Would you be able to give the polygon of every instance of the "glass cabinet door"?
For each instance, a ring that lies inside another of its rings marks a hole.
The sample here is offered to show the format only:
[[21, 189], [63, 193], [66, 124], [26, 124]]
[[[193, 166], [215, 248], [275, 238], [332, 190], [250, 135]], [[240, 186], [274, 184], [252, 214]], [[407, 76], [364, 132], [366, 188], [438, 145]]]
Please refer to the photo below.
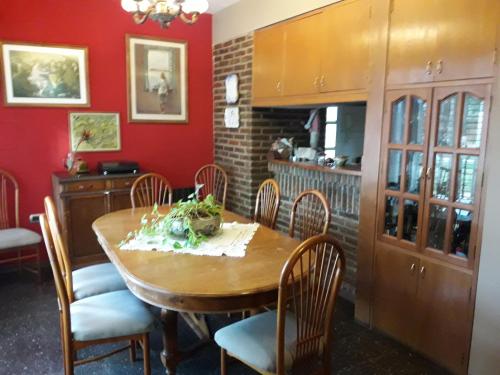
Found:
[[456, 264], [472, 266], [473, 245], [476, 235], [474, 231], [479, 198], [478, 193], [482, 177], [481, 167], [485, 141], [485, 127], [489, 95], [485, 86], [472, 86], [456, 88], [436, 88], [434, 92], [433, 112], [429, 148], [429, 167], [427, 171], [427, 184], [424, 219], [423, 247], [428, 254], [440, 257]]
[[379, 219], [379, 236], [382, 240], [392, 242], [409, 249], [415, 250], [420, 240], [421, 224], [423, 211], [424, 181], [427, 160], [428, 134], [430, 118], [429, 114], [431, 93], [430, 89], [417, 89], [410, 91], [392, 91], [387, 94], [386, 101], [386, 116], [384, 123], [382, 175], [380, 202], [381, 207]]

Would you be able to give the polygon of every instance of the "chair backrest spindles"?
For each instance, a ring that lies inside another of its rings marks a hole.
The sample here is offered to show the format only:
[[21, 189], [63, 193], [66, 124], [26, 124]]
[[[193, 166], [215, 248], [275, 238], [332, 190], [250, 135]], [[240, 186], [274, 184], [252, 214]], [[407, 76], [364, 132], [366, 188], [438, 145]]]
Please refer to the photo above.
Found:
[[341, 284], [345, 268], [345, 259], [343, 251], [339, 243], [331, 235], [319, 235], [310, 238], [302, 243], [292, 254], [284, 267], [281, 275], [278, 299], [277, 346], [277, 375], [285, 374], [285, 361], [284, 350], [287, 307], [294, 312], [297, 334], [294, 361], [294, 367], [308, 359], [320, 357], [325, 374], [330, 372], [331, 328], [335, 303]]
[[273, 179], [268, 179], [263, 181], [259, 188], [257, 195], [255, 209], [254, 219], [261, 224], [274, 229], [276, 224], [276, 221], [280, 204], [280, 189], [278, 183]]
[[9, 198], [13, 195], [14, 203], [13, 201], [14, 217], [14, 225], [16, 228], [20, 226], [19, 219], [19, 186], [17, 180], [8, 172], [0, 169], [0, 229], [5, 229], [12, 228], [11, 217], [9, 211]]
[[223, 168], [215, 164], [208, 164], [198, 170], [195, 175], [195, 185], [203, 185], [198, 192], [198, 197], [201, 201], [208, 195], [212, 194], [217, 202], [218, 202], [225, 206], [228, 181], [227, 174]]
[[303, 241], [313, 236], [327, 233], [331, 218], [331, 211], [329, 203], [324, 194], [317, 190], [307, 190], [298, 195], [292, 206], [289, 233], [290, 237], [296, 237]]
[[132, 207], [142, 207], [153, 206], [154, 204], [163, 205], [165, 204], [172, 205], [173, 195], [173, 188], [167, 179], [162, 175], [155, 173], [148, 173], [138, 178], [133, 185], [130, 194]]

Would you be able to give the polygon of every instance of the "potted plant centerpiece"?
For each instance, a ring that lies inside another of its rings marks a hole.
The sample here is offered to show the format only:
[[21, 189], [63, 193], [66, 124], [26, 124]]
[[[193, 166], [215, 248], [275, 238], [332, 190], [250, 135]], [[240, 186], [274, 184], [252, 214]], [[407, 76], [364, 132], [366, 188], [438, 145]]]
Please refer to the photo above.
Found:
[[206, 237], [214, 234], [220, 229], [222, 221], [221, 215], [222, 207], [217, 203], [212, 195], [208, 195], [204, 200], [200, 201], [196, 198], [196, 194], [194, 193], [188, 197], [189, 199], [185, 201], [180, 201], [175, 204], [170, 211], [162, 220], [164, 227], [170, 235], [187, 239], [187, 244], [192, 247], [198, 246]]

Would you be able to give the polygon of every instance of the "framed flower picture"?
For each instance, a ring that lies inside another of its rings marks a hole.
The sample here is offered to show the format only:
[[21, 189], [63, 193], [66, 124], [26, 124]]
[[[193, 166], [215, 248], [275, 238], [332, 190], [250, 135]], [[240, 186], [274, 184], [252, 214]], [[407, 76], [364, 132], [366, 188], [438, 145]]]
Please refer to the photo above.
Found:
[[129, 121], [145, 123], [150, 122], [173, 123], [188, 123], [187, 56], [187, 42], [148, 38], [128, 35], [126, 38], [127, 50], [128, 98], [128, 105]]
[[70, 149], [74, 152], [89, 152], [112, 151], [119, 151], [121, 148], [120, 133], [120, 124], [119, 113], [97, 112], [70, 112], [69, 117]]
[[51, 46], [2, 42], [1, 47], [1, 61], [5, 91], [4, 98], [5, 104], [9, 106], [47, 106], [70, 107], [90, 107], [90, 101], [88, 75], [87, 49], [79, 47]]

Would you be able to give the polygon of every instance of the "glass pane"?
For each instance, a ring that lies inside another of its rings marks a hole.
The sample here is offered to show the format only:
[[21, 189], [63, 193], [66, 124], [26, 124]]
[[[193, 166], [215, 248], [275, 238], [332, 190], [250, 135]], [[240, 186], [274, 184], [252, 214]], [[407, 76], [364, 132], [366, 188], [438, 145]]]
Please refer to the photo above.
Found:
[[478, 156], [460, 155], [458, 164], [456, 194], [456, 201], [461, 203], [468, 204], [474, 204], [474, 199], [475, 191], [479, 158]]
[[427, 246], [435, 249], [442, 250], [444, 249], [444, 242], [446, 227], [448, 208], [446, 207], [435, 205], [430, 205], [429, 226], [429, 230], [428, 235]]
[[405, 121], [406, 101], [404, 97], [392, 104], [391, 134], [390, 135], [390, 143], [395, 144], [403, 144], [404, 129]]
[[455, 129], [456, 112], [457, 98], [457, 94], [451, 96], [440, 102], [439, 111], [439, 120], [437, 140], [437, 145], [445, 147], [454, 147]]
[[460, 256], [464, 257], [468, 257], [469, 249], [469, 244], [471, 228], [472, 219], [473, 215], [471, 211], [459, 209], [454, 209], [454, 220], [452, 228], [452, 234], [451, 253]]
[[438, 153], [435, 157], [434, 175], [433, 188], [433, 196], [439, 199], [448, 200], [450, 197], [450, 180], [452, 165], [452, 155], [448, 154]]
[[420, 185], [422, 173], [423, 165], [423, 153], [411, 151], [412, 152], [408, 152], [407, 160], [406, 173], [406, 191], [415, 194], [419, 194], [420, 190]]
[[337, 122], [338, 114], [338, 107], [336, 106], [330, 106], [332, 107], [327, 107], [326, 112], [326, 121], [329, 122]]
[[424, 143], [425, 129], [425, 123], [424, 123], [427, 105], [425, 101], [421, 99], [416, 97], [412, 97], [411, 106], [410, 124], [410, 128], [409, 143], [414, 144], [422, 145]]
[[410, 200], [404, 200], [404, 214], [403, 233], [402, 238], [412, 242], [416, 242], [418, 223], [418, 202]]
[[386, 197], [385, 224], [384, 233], [393, 236], [397, 236], [398, 217], [399, 203], [399, 199], [395, 197]]
[[387, 189], [399, 191], [401, 187], [401, 172], [402, 154], [402, 150], [389, 150], [388, 168], [387, 181]]
[[484, 111], [484, 100], [483, 100], [466, 93], [464, 101], [464, 109], [461, 136], [460, 147], [465, 148], [480, 148], [482, 129]]

